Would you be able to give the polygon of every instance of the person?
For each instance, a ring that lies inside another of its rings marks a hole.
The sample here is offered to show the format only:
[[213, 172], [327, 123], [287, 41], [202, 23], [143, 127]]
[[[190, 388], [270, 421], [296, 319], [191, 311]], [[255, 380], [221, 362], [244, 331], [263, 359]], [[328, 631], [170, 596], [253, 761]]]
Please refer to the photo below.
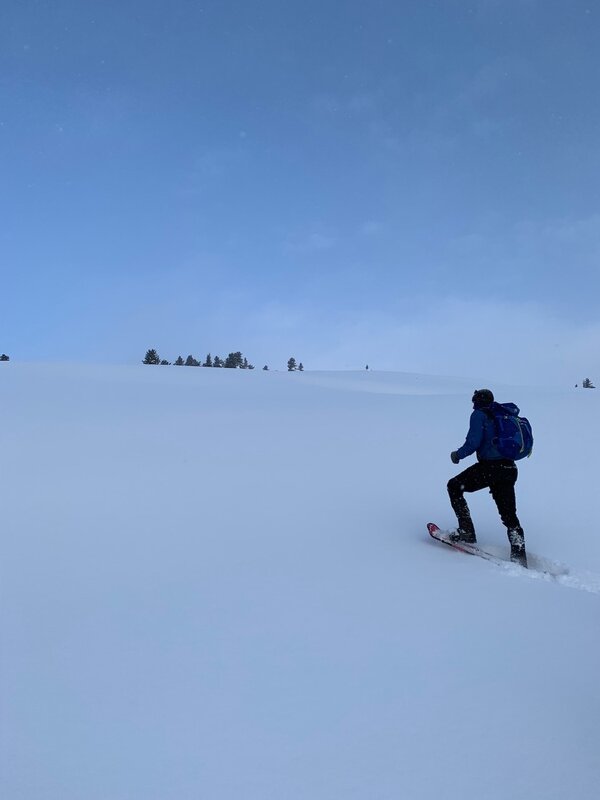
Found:
[[473, 544], [477, 542], [475, 530], [468, 505], [463, 494], [488, 488], [495, 502], [502, 521], [506, 528], [511, 549], [510, 556], [511, 560], [527, 568], [527, 559], [524, 536], [516, 511], [515, 485], [518, 474], [517, 466], [513, 460], [502, 457], [494, 445], [495, 428], [491, 410], [494, 398], [492, 391], [488, 389], [475, 390], [472, 398], [473, 406], [468, 433], [464, 445], [451, 453], [451, 460], [455, 465], [475, 452], [477, 456], [477, 463], [450, 479], [447, 486], [451, 504], [458, 521], [458, 530], [450, 536], [455, 541]]

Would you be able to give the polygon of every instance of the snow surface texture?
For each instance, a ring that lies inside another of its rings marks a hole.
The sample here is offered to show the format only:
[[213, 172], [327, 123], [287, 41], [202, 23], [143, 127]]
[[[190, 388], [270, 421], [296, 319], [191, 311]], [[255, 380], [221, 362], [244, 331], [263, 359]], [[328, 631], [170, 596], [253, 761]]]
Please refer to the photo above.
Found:
[[[10, 800], [426, 800], [528, 798], [594, 800], [600, 796], [600, 630], [598, 502], [600, 391], [495, 388], [499, 401], [515, 401], [532, 421], [536, 442], [533, 457], [519, 468], [518, 507], [531, 553], [569, 569], [570, 587], [462, 554], [429, 538], [425, 525], [430, 519], [447, 528], [454, 523], [444, 485], [458, 469], [448, 459], [466, 434], [473, 382], [413, 375], [368, 373], [278, 373], [145, 366], [112, 368], [0, 364], [1, 430], [1, 796]], [[480, 544], [507, 553], [507, 539], [487, 491], [470, 497]]]

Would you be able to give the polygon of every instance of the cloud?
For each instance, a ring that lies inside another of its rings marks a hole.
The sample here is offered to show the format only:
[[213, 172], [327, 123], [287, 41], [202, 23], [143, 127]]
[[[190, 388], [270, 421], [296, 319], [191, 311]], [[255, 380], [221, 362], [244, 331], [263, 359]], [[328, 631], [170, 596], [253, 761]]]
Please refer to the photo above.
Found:
[[238, 165], [243, 153], [242, 149], [238, 146], [227, 147], [209, 148], [196, 154], [192, 168], [192, 172], [199, 178], [206, 178], [219, 177], [233, 169]]
[[510, 224], [500, 218], [482, 223], [479, 228], [452, 238], [446, 243], [444, 258], [450, 270], [462, 276], [465, 286], [470, 283], [472, 291], [479, 286], [483, 292], [493, 292], [496, 297], [545, 300], [548, 306], [570, 308], [572, 316], [579, 313], [578, 304], [586, 303], [590, 294], [598, 290], [598, 263], [600, 256], [600, 215], [595, 214], [579, 218], [526, 219]]
[[[584, 251], [596, 260], [600, 254], [600, 214], [594, 214], [589, 216], [577, 219], [562, 219], [539, 226], [538, 237], [542, 239], [553, 249], [555, 245], [570, 249], [575, 248], [579, 251]], [[535, 235], [530, 226], [525, 232], [530, 236]]]
[[337, 243], [337, 237], [319, 232], [311, 232], [300, 238], [289, 240], [284, 243], [284, 251], [292, 253], [309, 253], [329, 250], [335, 247]]
[[260, 352], [260, 357], [280, 362], [291, 354], [301, 359], [308, 369], [363, 369], [367, 363], [373, 369], [402, 371], [468, 377], [489, 382], [572, 385], [587, 376], [600, 382], [600, 322], [583, 320], [575, 325], [534, 304], [516, 304], [470, 301], [454, 298], [428, 303], [424, 297], [413, 303], [412, 312], [403, 317], [372, 312], [352, 315], [311, 308], [277, 306], [273, 313], [254, 314], [252, 328], [247, 330], [249, 346]]
[[[262, 302], [257, 294], [240, 291], [233, 294], [229, 292], [194, 295], [182, 306], [181, 300], [161, 296], [145, 297], [134, 314], [126, 298], [108, 315], [81, 323], [82, 338], [60, 357], [106, 359], [106, 353], [119, 353], [136, 363], [150, 345], [158, 348], [161, 355], [172, 361], [178, 354], [203, 356], [208, 352], [223, 354], [240, 348], [252, 363], [282, 369], [291, 355], [302, 361], [307, 369], [363, 369], [366, 363], [372, 369], [470, 377], [477, 383], [514, 383], [571, 386], [587, 376], [600, 385], [600, 319], [582, 314], [578, 320], [568, 320], [540, 304], [473, 300], [456, 297], [435, 298], [422, 295], [405, 298], [404, 311], [382, 313], [374, 308], [350, 311], [343, 301], [304, 302], [294, 298]], [[92, 340], [99, 343], [96, 353], [91, 345]]]
[[[450, 298], [444, 301], [436, 301], [427, 309], [422, 301], [409, 320], [377, 315], [364, 316], [353, 322], [346, 320], [338, 327], [338, 345], [315, 356], [318, 366], [337, 364], [342, 367], [360, 368], [364, 362], [376, 368], [478, 377], [507, 382], [544, 383], [580, 381], [583, 376], [600, 372], [600, 323], [595, 321], [572, 324], [533, 304], [517, 304], [471, 301]], [[305, 363], [313, 363], [307, 355]]]
[[383, 223], [379, 221], [373, 220], [368, 220], [361, 225], [359, 229], [359, 233], [363, 236], [368, 237], [375, 237], [382, 233], [385, 227]]
[[370, 92], [349, 94], [345, 92], [322, 92], [309, 97], [308, 112], [310, 117], [320, 121], [351, 117], [362, 117], [371, 114], [376, 111], [381, 100], [378, 93]]

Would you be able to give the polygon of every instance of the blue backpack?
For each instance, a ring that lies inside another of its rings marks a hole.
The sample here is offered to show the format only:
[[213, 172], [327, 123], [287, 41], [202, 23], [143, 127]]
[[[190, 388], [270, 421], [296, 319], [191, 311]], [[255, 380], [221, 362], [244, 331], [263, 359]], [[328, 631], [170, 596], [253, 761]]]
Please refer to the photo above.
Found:
[[502, 457], [507, 459], [518, 460], [530, 456], [533, 448], [533, 437], [531, 425], [527, 419], [519, 416], [519, 408], [513, 403], [507, 403], [501, 404], [494, 402], [489, 408], [485, 410], [494, 421], [495, 435], [492, 442]]

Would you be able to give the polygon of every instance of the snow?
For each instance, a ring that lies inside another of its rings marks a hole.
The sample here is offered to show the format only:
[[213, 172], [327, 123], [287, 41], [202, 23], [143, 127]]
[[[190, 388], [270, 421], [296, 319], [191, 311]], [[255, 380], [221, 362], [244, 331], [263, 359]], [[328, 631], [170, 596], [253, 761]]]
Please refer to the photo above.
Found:
[[[424, 523], [453, 524], [444, 484], [459, 470], [448, 458], [466, 434], [472, 391], [481, 381], [386, 373], [289, 373], [139, 366], [22, 365], [0, 364], [2, 407], [0, 565], [2, 796], [14, 800], [282, 800], [408, 800], [598, 798], [600, 780], [598, 720], [600, 541], [596, 524], [600, 392], [491, 385], [500, 401], [515, 401], [532, 422], [536, 441], [532, 458], [519, 467], [518, 508], [530, 552], [569, 568], [569, 584], [462, 554], [429, 539]], [[507, 553], [506, 537], [488, 492], [469, 496], [481, 544]]]

